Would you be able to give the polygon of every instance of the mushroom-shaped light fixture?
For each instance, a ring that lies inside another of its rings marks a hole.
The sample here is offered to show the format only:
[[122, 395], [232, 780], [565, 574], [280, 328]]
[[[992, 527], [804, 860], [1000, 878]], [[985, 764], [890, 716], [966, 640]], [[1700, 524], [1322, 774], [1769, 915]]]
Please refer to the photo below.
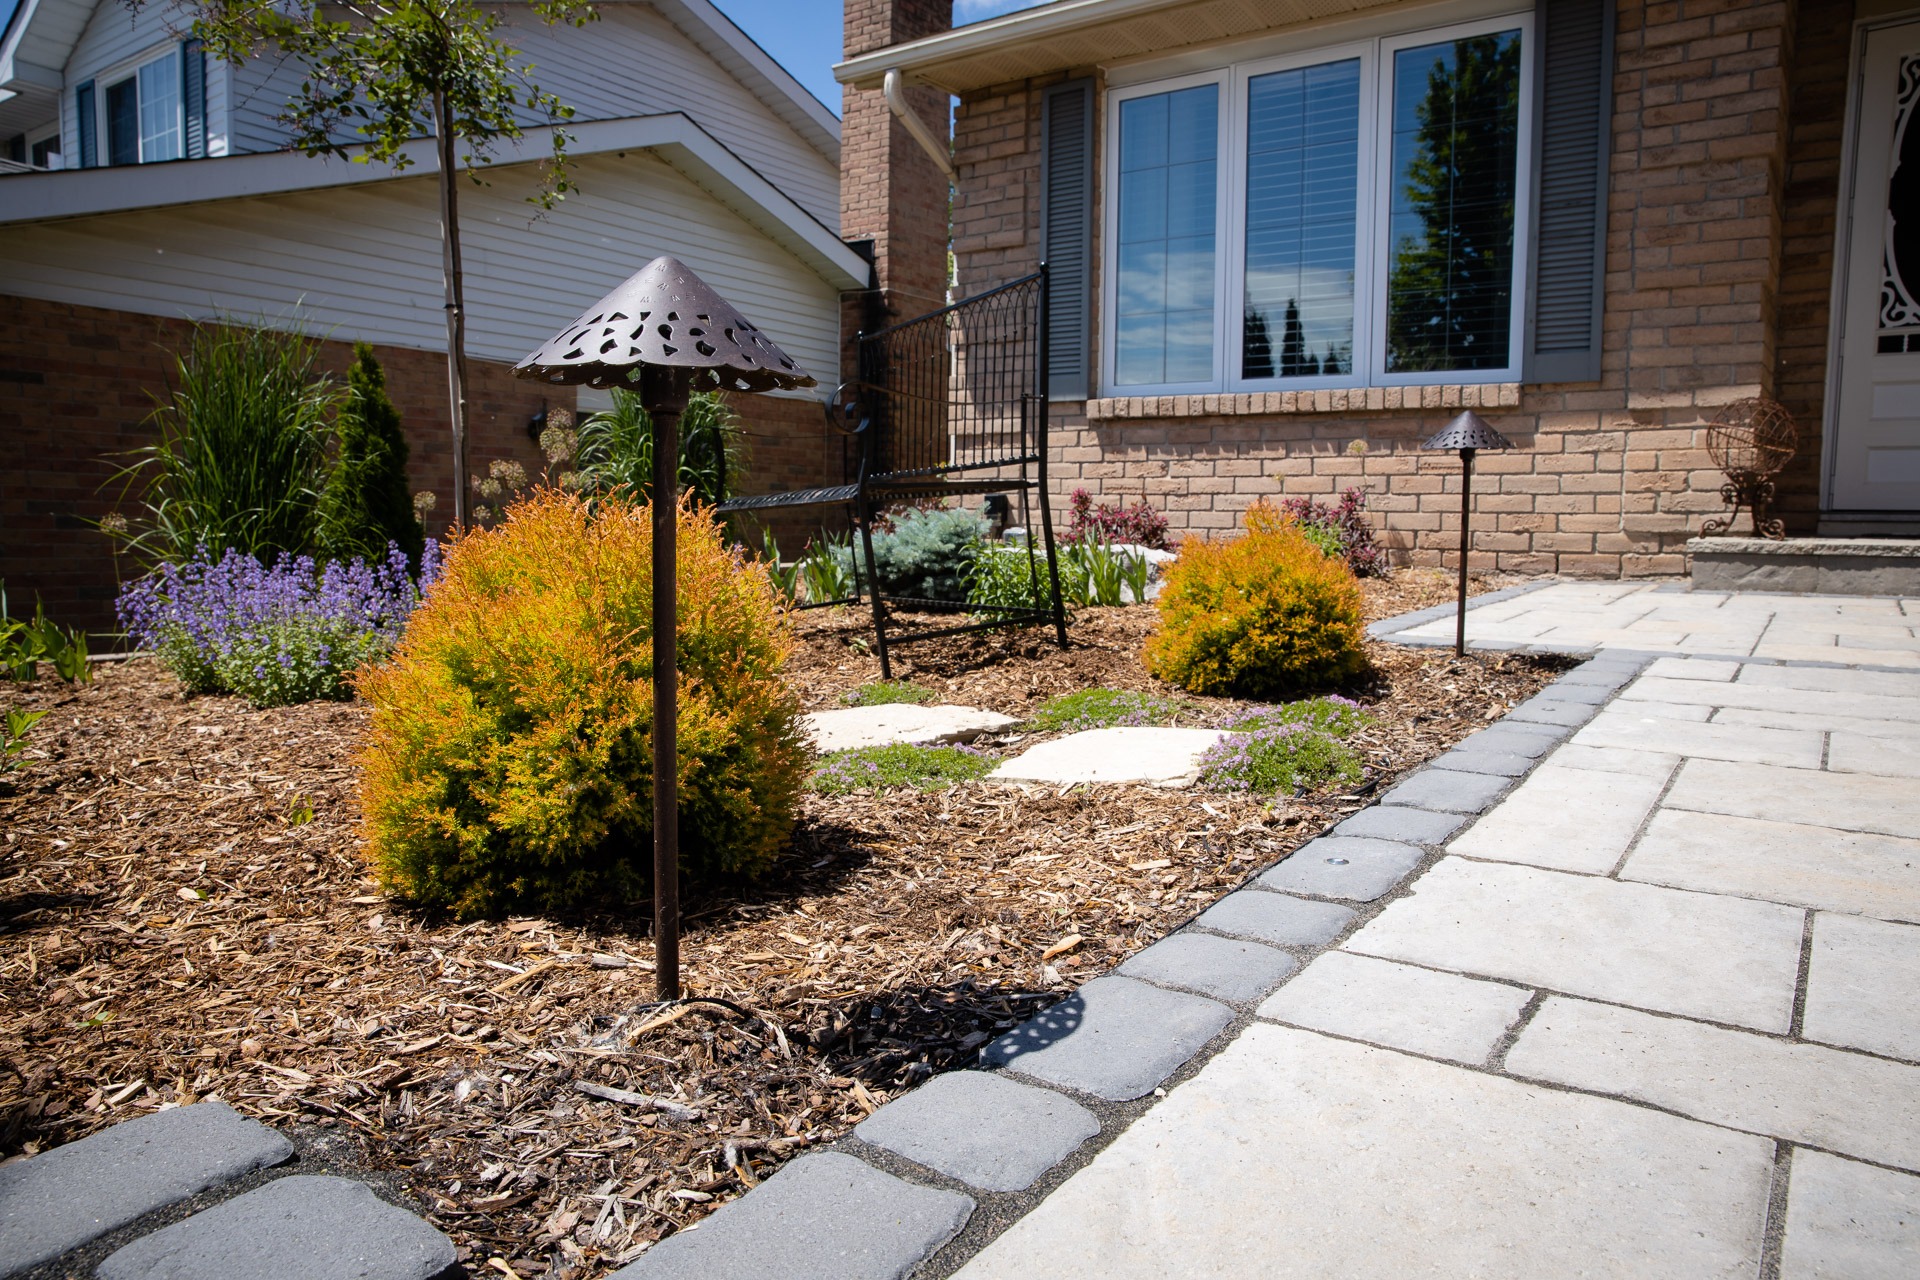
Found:
[[683, 263], [664, 255], [652, 261], [515, 367], [515, 376], [550, 383], [626, 389], [637, 392], [653, 423], [652, 544], [654, 677], [653, 808], [656, 994], [661, 1001], [680, 999], [677, 783], [676, 529], [679, 420], [691, 392], [709, 390], [762, 392], [814, 386], [816, 381]]
[[1446, 427], [1423, 443], [1422, 450], [1457, 450], [1463, 463], [1459, 577], [1456, 628], [1456, 655], [1465, 656], [1464, 628], [1468, 583], [1468, 560], [1470, 545], [1471, 482], [1475, 453], [1482, 449], [1505, 450], [1512, 447], [1511, 442], [1495, 430], [1471, 410], [1466, 410], [1448, 423]]

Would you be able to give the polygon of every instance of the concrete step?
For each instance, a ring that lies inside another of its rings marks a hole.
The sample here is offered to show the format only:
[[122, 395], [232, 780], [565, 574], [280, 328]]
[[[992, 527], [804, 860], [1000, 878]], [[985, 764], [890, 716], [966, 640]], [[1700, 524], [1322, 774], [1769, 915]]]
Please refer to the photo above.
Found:
[[1761, 538], [1720, 537], [1691, 539], [1686, 545], [1693, 589], [1706, 591], [1830, 594], [1869, 596], [1920, 596], [1920, 539], [1840, 537], [1792, 538], [1777, 541]]

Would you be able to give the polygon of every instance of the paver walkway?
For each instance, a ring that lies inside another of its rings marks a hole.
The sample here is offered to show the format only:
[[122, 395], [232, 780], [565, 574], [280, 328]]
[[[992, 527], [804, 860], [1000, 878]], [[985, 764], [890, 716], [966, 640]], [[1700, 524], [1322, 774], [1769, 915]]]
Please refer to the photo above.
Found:
[[[1236, 1038], [957, 1272], [961, 1277], [1470, 1276], [1920, 1276], [1920, 668], [1920, 600], [1692, 595], [1648, 586], [1561, 584], [1491, 604], [1470, 614], [1469, 637], [1488, 642], [1666, 651], [1541, 762], [1379, 913], [1271, 994]], [[1452, 639], [1448, 619], [1413, 627], [1406, 639]]]

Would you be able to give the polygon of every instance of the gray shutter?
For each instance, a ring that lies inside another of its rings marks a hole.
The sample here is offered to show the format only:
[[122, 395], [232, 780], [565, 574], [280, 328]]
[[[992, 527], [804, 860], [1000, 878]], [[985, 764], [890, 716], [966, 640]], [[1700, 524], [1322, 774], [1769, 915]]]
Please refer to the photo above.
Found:
[[1089, 394], [1091, 378], [1091, 262], [1094, 98], [1092, 80], [1082, 79], [1053, 85], [1043, 90], [1041, 118], [1041, 256], [1050, 272], [1049, 397], [1056, 400], [1084, 400]]
[[1538, 159], [1529, 319], [1523, 377], [1529, 383], [1591, 382], [1601, 379], [1602, 309], [1611, 122], [1614, 0], [1538, 0], [1536, 30], [1538, 39], [1536, 125]]
[[182, 71], [182, 96], [185, 131], [184, 154], [187, 159], [204, 158], [206, 154], [206, 123], [205, 64], [202, 42], [195, 37], [181, 41], [180, 52]]
[[97, 148], [97, 128], [95, 116], [95, 81], [89, 80], [76, 88], [76, 127], [78, 138], [78, 165], [83, 168], [96, 167], [98, 163]]

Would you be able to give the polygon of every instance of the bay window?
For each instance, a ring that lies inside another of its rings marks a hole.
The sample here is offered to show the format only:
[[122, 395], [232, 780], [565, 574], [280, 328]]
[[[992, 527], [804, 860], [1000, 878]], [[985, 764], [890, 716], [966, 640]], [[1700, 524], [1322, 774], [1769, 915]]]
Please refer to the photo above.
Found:
[[1521, 356], [1530, 167], [1531, 15], [1372, 40], [1112, 90], [1109, 94], [1104, 379], [1109, 395], [1163, 394], [1516, 380]]

